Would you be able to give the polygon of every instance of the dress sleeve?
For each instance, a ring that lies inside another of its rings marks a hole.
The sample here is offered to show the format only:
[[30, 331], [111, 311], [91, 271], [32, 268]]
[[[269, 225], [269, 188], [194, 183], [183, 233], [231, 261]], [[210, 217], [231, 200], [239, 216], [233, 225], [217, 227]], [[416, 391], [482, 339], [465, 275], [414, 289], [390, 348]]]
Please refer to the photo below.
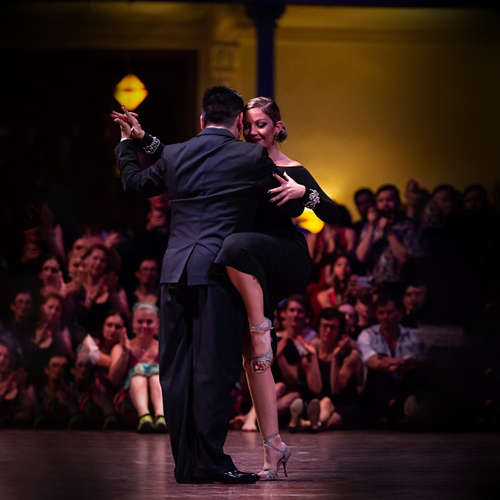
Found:
[[280, 170], [287, 173], [298, 183], [306, 186], [306, 192], [301, 200], [304, 206], [314, 211], [315, 215], [324, 222], [330, 224], [338, 223], [340, 218], [339, 211], [337, 204], [329, 198], [305, 167], [294, 167], [286, 169], [282, 167]]
[[152, 156], [153, 162], [160, 158], [165, 145], [159, 141], [156, 137], [146, 133], [142, 139], [136, 141], [139, 146], [143, 149], [145, 153]]

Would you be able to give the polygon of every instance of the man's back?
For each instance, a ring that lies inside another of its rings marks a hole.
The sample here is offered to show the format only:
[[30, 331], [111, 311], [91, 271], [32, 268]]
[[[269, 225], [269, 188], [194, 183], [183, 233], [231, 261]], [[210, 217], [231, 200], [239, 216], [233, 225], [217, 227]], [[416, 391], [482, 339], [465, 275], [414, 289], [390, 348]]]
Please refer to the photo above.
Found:
[[163, 260], [161, 283], [177, 283], [186, 269], [188, 285], [209, 284], [208, 274], [225, 238], [235, 232], [254, 230], [254, 218], [257, 205], [265, 190], [273, 182], [272, 173], [274, 165], [264, 148], [239, 141], [226, 129], [209, 127], [201, 131], [199, 135], [187, 142], [166, 146], [160, 159], [147, 170], [138, 173], [137, 166], [128, 165], [126, 160], [132, 152], [129, 144], [121, 143], [117, 150], [124, 185], [127, 192], [151, 196], [167, 189], [171, 203], [171, 221], [168, 247]]

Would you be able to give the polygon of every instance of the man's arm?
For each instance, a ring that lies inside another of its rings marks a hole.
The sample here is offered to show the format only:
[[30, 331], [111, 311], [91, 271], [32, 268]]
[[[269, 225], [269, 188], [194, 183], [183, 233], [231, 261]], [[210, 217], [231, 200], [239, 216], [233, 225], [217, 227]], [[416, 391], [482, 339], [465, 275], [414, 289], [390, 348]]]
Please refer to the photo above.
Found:
[[167, 191], [161, 172], [165, 163], [163, 158], [145, 170], [141, 170], [139, 159], [134, 141], [130, 140], [123, 140], [115, 149], [115, 154], [125, 193], [135, 197], [146, 197], [148, 198], [162, 194]]

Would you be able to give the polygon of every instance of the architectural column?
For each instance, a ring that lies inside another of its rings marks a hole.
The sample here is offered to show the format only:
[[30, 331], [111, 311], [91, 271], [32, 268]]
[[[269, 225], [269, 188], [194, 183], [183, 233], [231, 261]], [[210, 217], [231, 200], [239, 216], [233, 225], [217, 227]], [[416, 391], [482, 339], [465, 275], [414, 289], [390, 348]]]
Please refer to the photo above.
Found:
[[257, 95], [274, 98], [274, 36], [276, 25], [276, 20], [285, 12], [285, 5], [282, 3], [253, 3], [248, 3], [246, 8], [248, 16], [255, 22], [257, 34]]

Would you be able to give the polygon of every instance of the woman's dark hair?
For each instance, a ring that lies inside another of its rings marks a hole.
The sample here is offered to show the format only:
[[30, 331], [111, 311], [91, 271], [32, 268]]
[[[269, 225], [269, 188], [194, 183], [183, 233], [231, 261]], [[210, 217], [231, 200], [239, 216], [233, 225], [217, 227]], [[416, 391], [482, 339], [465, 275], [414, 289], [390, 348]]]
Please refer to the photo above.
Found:
[[110, 257], [108, 248], [103, 244], [99, 243], [97, 243], [88, 248], [84, 254], [83, 253], [82, 260], [83, 260], [90, 256], [95, 250], [100, 250], [104, 252], [106, 257], [106, 266], [104, 272], [104, 274], [108, 273], [111, 269], [110, 261]]
[[288, 308], [290, 302], [293, 301], [297, 302], [302, 305], [306, 313], [307, 318], [310, 320], [313, 318], [313, 310], [310, 302], [306, 296], [301, 294], [296, 294], [287, 298], [285, 304], [285, 309]]
[[331, 272], [333, 279], [333, 283], [332, 283], [335, 294], [343, 294], [346, 290], [349, 277], [344, 281], [339, 280], [333, 273], [333, 268], [337, 261], [341, 258], [345, 258], [348, 262], [352, 268], [352, 264], [350, 258], [346, 255], [342, 253], [336, 253], [331, 261]]
[[58, 293], [54, 292], [45, 295], [42, 302], [42, 303], [40, 307], [40, 315], [41, 313], [41, 309], [51, 298], [56, 299], [58, 300], [61, 306], [61, 321], [64, 322], [64, 320], [67, 308], [67, 304], [66, 304], [64, 299], [63, 296]]
[[[282, 121], [280, 111], [275, 101], [270, 98], [264, 97], [257, 97], [252, 99], [247, 102], [244, 108], [244, 112], [245, 112], [251, 109], [260, 109], [272, 120], [274, 125], [276, 125], [278, 121]], [[280, 143], [285, 141], [288, 137], [288, 133], [284, 122], [282, 128], [278, 134], [276, 140], [276, 142]]]
[[122, 320], [127, 331], [128, 333], [130, 330], [129, 320], [126, 314], [122, 311], [118, 309], [113, 309], [108, 312], [105, 315], [101, 325], [98, 337], [102, 339], [102, 333], [104, 326], [104, 324], [109, 317], [114, 316], [119, 316]]

